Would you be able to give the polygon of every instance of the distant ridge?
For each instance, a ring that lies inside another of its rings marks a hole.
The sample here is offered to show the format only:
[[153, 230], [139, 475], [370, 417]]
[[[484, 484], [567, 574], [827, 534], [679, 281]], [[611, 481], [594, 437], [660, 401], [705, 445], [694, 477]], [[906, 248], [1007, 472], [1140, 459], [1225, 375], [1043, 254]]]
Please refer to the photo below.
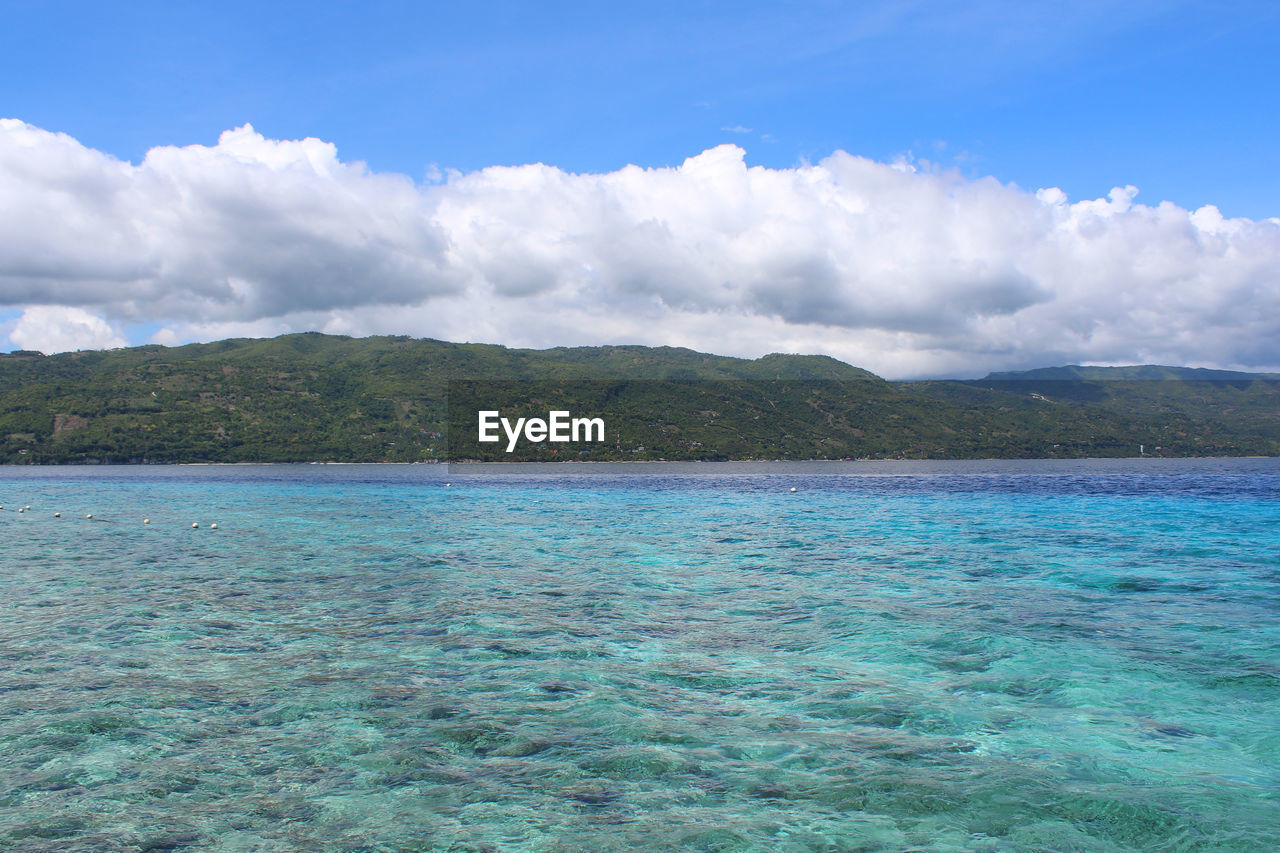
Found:
[[1280, 381], [1280, 373], [1258, 373], [1212, 369], [1154, 365], [1120, 366], [1111, 367], [1070, 365], [1066, 366], [1039, 368], [1021, 371], [992, 372], [979, 381], [1132, 381], [1228, 381], [1233, 382], [1259, 380]]
[[[433, 462], [469, 459], [538, 460], [949, 458], [1040, 458], [1280, 455], [1280, 375], [1145, 365], [1119, 368], [1071, 366], [992, 374], [981, 380], [892, 382], [827, 356], [772, 354], [750, 360], [669, 347], [611, 346], [531, 350], [395, 336], [357, 338], [302, 332], [268, 339], [234, 339], [169, 348], [157, 345], [46, 356], [28, 351], [0, 355], [0, 463], [204, 462]], [[477, 409], [498, 409], [521, 416], [544, 416], [553, 408], [607, 419], [607, 442], [559, 449], [539, 442], [512, 452], [475, 442]]]

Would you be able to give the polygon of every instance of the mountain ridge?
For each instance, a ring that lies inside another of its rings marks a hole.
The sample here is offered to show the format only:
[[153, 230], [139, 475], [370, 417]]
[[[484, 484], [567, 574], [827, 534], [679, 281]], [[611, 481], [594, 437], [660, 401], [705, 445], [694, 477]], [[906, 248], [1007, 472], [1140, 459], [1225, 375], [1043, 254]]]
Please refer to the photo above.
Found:
[[1121, 366], [1092, 366], [1070, 365], [1036, 368], [1019, 371], [990, 372], [980, 380], [961, 380], [968, 381], [1164, 381], [1170, 380], [1191, 381], [1248, 381], [1260, 379], [1271, 381], [1280, 381], [1280, 373], [1251, 372], [1146, 364]]
[[[828, 356], [775, 353], [751, 360], [674, 347], [615, 346], [527, 349], [396, 336], [352, 337], [309, 332], [268, 338], [242, 338], [171, 347], [157, 345], [50, 355], [21, 351], [0, 355], [0, 463], [251, 461], [445, 461], [461, 459], [1043, 458], [1140, 455], [1280, 455], [1280, 384], [1274, 374], [1206, 373], [1191, 367], [1088, 368], [1077, 366], [992, 374], [981, 380], [890, 381]], [[471, 441], [477, 408], [498, 408], [532, 418], [553, 408], [606, 417], [610, 439], [605, 444], [559, 448], [534, 444], [512, 452]]]

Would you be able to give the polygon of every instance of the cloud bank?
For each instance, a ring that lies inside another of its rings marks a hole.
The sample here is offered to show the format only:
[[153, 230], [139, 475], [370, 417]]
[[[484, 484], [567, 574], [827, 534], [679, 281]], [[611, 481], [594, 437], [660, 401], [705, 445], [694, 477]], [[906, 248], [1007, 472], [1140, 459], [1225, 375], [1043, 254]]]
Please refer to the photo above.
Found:
[[572, 174], [546, 165], [493, 167], [424, 184], [342, 160], [329, 142], [267, 140], [248, 125], [222, 134], [216, 146], [156, 147], [136, 166], [18, 120], [0, 120], [0, 307], [23, 311], [8, 336], [14, 346], [48, 351], [116, 346], [143, 338], [169, 343], [312, 329], [349, 334], [396, 333], [531, 346], [613, 343], [669, 344], [750, 356], [772, 351], [824, 352], [892, 377], [977, 374], [987, 370], [1073, 362], [1116, 363], [1152, 362], [1269, 369], [1280, 367], [1280, 220], [1225, 219], [1217, 209], [1138, 204], [1134, 187], [1116, 188], [1107, 198], [1072, 202], [1057, 188], [1031, 192], [987, 178], [870, 160], [842, 152], [789, 170], [746, 166], [742, 148], [722, 144], [671, 168], [628, 167], [605, 174]]

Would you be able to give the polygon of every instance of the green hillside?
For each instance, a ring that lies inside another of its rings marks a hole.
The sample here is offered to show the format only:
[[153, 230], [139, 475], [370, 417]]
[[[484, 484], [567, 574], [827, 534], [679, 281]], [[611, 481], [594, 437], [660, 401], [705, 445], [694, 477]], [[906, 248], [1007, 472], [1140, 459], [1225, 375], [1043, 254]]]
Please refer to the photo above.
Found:
[[[1023, 374], [994, 374], [982, 380], [892, 383], [826, 356], [773, 355], [749, 361], [676, 348], [625, 346], [527, 350], [396, 337], [353, 338], [307, 333], [268, 339], [240, 339], [171, 348], [156, 346], [44, 356], [30, 351], [0, 355], [0, 462], [11, 464], [67, 462], [424, 461], [471, 459], [1015, 458], [1137, 455], [1139, 446], [1162, 455], [1280, 455], [1280, 381], [1265, 375], [1186, 376], [1177, 368], [1157, 368], [1159, 378], [1107, 377], [1094, 368], [1063, 368]], [[505, 416], [544, 417], [551, 408], [604, 418], [608, 426], [604, 443], [521, 444], [514, 453], [476, 441], [476, 411], [499, 408]]]
[[1280, 430], [1280, 375], [1149, 365], [1123, 367], [1056, 367], [1016, 373], [995, 373], [981, 380], [954, 384], [1061, 407], [1091, 407], [1145, 426], [1158, 439], [1153, 443], [1176, 455], [1243, 453], [1276, 454], [1267, 448]]

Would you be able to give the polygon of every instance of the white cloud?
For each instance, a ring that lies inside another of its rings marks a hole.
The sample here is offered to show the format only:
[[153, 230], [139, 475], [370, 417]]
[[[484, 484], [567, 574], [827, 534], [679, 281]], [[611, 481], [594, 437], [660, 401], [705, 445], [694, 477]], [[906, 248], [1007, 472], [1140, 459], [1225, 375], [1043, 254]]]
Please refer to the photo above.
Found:
[[53, 306], [35, 306], [25, 310], [9, 333], [9, 338], [22, 349], [42, 351], [47, 354], [69, 351], [103, 349], [125, 346], [127, 342], [102, 318], [77, 307]]
[[[619, 342], [681, 345], [746, 356], [777, 350], [825, 352], [891, 376], [976, 373], [990, 369], [1071, 362], [1157, 362], [1275, 369], [1280, 363], [1280, 220], [1225, 219], [1216, 209], [1138, 204], [1134, 187], [1116, 188], [1108, 198], [1072, 202], [1056, 187], [1036, 191], [905, 163], [886, 164], [838, 152], [816, 164], [783, 170], [748, 167], [738, 146], [720, 145], [672, 167], [574, 175], [542, 164], [446, 174], [424, 185], [342, 161], [328, 142], [266, 140], [247, 126], [224, 133], [214, 147], [156, 148], [135, 166], [19, 121], [3, 120], [0, 131], [0, 307], [60, 306], [82, 309], [102, 323], [95, 347], [120, 340], [110, 325], [161, 324], [153, 339], [166, 342], [311, 329], [357, 334], [404, 333], [535, 346]], [[9, 334], [18, 346], [52, 323], [36, 316]]]

